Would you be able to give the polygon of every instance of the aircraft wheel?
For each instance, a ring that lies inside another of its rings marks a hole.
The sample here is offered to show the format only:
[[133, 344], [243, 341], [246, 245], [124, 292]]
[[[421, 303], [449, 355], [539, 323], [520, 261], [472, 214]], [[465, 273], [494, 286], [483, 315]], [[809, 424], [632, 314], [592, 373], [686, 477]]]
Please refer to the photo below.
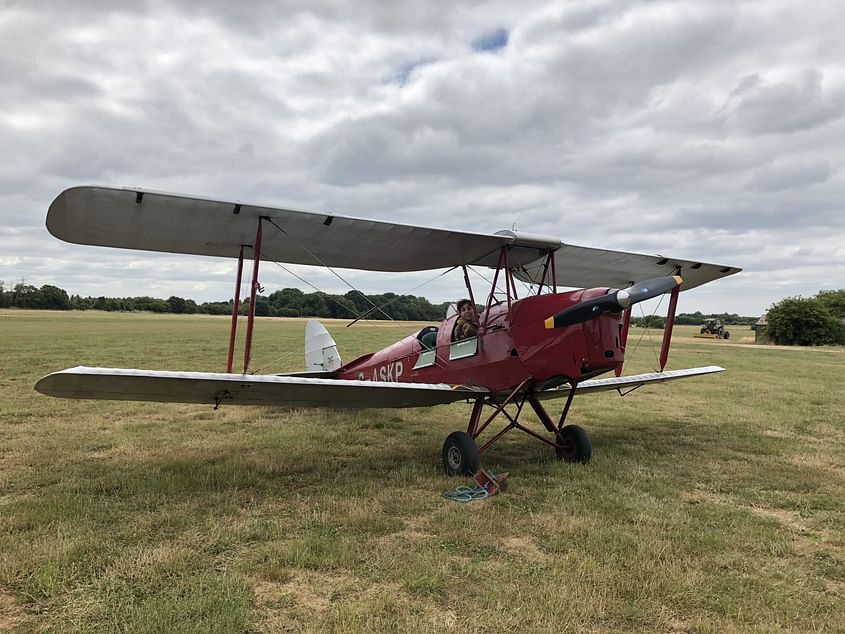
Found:
[[592, 452], [592, 445], [588, 434], [584, 429], [576, 425], [567, 425], [562, 428], [557, 436], [556, 442], [563, 447], [555, 449], [558, 460], [570, 463], [579, 463], [586, 464], [590, 460]]
[[449, 476], [460, 475], [474, 475], [478, 470], [480, 465], [478, 448], [470, 435], [464, 432], [456, 431], [449, 435], [443, 445], [442, 455], [444, 468]]
[[723, 337], [726, 341], [727, 340], [730, 338], [730, 333], [727, 331], [725, 331], [723, 335]]

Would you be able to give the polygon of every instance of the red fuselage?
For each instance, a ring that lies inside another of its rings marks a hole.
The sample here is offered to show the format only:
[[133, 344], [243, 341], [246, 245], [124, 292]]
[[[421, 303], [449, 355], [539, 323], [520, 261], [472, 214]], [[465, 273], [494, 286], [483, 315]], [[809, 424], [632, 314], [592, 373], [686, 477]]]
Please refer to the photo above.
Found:
[[506, 303], [497, 304], [481, 315], [477, 339], [457, 344], [451, 341], [457, 315], [447, 318], [436, 331], [436, 347], [426, 348], [424, 335], [430, 328], [411, 335], [378, 352], [363, 356], [341, 367], [335, 378], [364, 380], [475, 385], [497, 392], [516, 387], [528, 377], [535, 385], [547, 382], [579, 381], [622, 367], [624, 352], [621, 345], [622, 313], [606, 313], [575, 325], [548, 330], [543, 323], [548, 317], [582, 301], [605, 295], [607, 288], [596, 288], [528, 297], [513, 301], [509, 311]]

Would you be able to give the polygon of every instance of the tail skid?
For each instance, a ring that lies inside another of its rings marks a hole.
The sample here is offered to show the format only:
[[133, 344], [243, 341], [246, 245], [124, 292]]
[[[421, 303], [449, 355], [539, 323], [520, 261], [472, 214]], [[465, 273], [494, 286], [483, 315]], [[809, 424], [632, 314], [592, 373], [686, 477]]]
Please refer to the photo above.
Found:
[[333, 371], [341, 368], [342, 362], [336, 343], [323, 325], [318, 320], [308, 320], [305, 333], [305, 372], [324, 371]]

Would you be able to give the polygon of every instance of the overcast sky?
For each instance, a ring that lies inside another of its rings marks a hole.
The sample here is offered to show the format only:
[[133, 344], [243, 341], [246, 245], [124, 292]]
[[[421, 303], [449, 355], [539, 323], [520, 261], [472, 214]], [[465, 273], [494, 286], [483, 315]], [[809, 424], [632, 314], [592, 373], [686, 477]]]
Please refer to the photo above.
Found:
[[[0, 281], [55, 285], [85, 296], [177, 295], [202, 301], [227, 299], [233, 294], [236, 261], [70, 245], [51, 237], [43, 226], [47, 207], [63, 188], [83, 184], [127, 186], [484, 232], [509, 228], [552, 235], [574, 244], [673, 256], [742, 267], [744, 272], [683, 294], [678, 309], [758, 314], [785, 297], [845, 287], [845, 118], [845, 5], [840, 1], [551, 2], [204, 2], [0, 1]], [[344, 278], [365, 292], [408, 292], [436, 274], [392, 275], [342, 272]], [[464, 295], [461, 276], [448, 276], [412, 291], [437, 302]], [[296, 267], [296, 273], [327, 293], [349, 291], [335, 275], [317, 268]], [[288, 286], [314, 290], [268, 262], [260, 279], [267, 293]]]

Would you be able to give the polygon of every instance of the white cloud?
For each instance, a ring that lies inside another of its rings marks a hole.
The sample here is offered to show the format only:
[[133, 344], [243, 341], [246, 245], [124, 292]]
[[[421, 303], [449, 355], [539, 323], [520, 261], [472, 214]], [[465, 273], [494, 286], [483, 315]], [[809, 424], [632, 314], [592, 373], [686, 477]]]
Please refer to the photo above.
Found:
[[[58, 242], [43, 229], [47, 205], [64, 187], [89, 183], [123, 185], [487, 232], [505, 228], [555, 235], [576, 244], [673, 255], [745, 267], [745, 273], [686, 294], [681, 308], [757, 314], [782, 297], [845, 286], [843, 189], [845, 45], [837, 29], [844, 12], [839, 3], [650, 1], [646, 2], [417, 3], [265, 2], [248, 5], [157, 0], [146, 3], [112, 3], [106, 12], [98, 2], [10, 4], [0, 15], [0, 145], [6, 150], [0, 165], [0, 279], [57, 284], [76, 294], [191, 296], [198, 300], [223, 299], [232, 294], [235, 263], [82, 247]], [[425, 277], [343, 272], [345, 277], [364, 290], [406, 292]], [[463, 293], [460, 276], [416, 291], [438, 301]], [[302, 276], [328, 291], [347, 291], [331, 273], [311, 269]], [[276, 267], [265, 266], [266, 287], [302, 284]], [[495, 36], [500, 45], [487, 52], [478, 43]]]

